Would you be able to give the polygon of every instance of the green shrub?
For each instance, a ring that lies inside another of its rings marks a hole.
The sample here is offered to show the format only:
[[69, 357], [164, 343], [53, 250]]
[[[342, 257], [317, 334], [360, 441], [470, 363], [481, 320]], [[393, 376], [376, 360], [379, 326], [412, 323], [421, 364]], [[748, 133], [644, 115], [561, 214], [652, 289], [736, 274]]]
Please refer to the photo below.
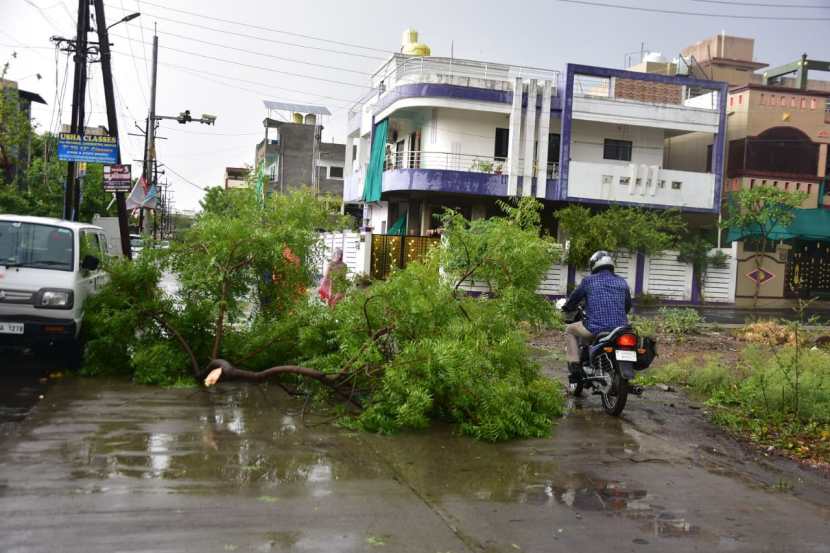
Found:
[[672, 384], [689, 387], [697, 395], [707, 397], [719, 390], [726, 388], [738, 381], [738, 374], [736, 370], [725, 366], [714, 356], [707, 357], [702, 364], [696, 356], [688, 356], [654, 369], [643, 374], [641, 382], [648, 384], [659, 383]]
[[638, 334], [642, 336], [655, 337], [657, 334], [658, 325], [656, 320], [652, 318], [637, 316], [635, 315], [630, 317], [630, 323]]
[[658, 312], [659, 326], [662, 332], [676, 336], [685, 336], [696, 332], [703, 320], [697, 310], [690, 308], [675, 308], [661, 307]]

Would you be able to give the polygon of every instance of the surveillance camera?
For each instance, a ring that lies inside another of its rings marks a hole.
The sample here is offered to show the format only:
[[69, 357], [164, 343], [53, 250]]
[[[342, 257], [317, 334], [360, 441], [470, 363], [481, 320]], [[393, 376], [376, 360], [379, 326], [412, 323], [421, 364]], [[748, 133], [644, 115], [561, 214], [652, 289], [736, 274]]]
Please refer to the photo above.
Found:
[[217, 118], [217, 116], [209, 114], [202, 114], [202, 118], [203, 122], [210, 125], [210, 124], [214, 124]]

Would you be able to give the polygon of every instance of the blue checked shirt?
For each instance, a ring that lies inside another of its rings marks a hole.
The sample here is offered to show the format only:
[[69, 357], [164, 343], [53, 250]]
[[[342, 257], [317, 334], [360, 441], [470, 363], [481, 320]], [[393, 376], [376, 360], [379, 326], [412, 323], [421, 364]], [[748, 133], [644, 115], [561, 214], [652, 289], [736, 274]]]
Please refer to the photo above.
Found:
[[628, 324], [627, 314], [631, 306], [631, 298], [629, 288], [625, 279], [616, 275], [611, 270], [602, 270], [597, 273], [585, 277], [580, 284], [572, 293], [563, 307], [563, 311], [573, 311], [585, 299], [586, 303], [584, 326], [594, 335]]

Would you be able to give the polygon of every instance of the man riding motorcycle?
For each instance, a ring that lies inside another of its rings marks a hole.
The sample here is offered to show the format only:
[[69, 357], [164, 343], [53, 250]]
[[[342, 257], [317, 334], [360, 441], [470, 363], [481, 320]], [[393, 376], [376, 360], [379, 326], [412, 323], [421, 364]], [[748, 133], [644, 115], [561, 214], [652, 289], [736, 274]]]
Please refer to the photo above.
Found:
[[626, 280], [614, 274], [614, 261], [608, 252], [601, 250], [594, 253], [589, 260], [590, 275], [584, 278], [579, 285], [571, 294], [561, 310], [565, 312], [574, 311], [582, 301], [586, 301], [584, 321], [577, 321], [566, 326], [567, 349], [566, 354], [569, 373], [569, 381], [572, 386], [581, 380], [583, 374], [579, 350], [580, 340], [588, 341], [601, 332], [609, 332], [618, 327], [629, 324], [627, 316], [631, 308], [631, 294]]

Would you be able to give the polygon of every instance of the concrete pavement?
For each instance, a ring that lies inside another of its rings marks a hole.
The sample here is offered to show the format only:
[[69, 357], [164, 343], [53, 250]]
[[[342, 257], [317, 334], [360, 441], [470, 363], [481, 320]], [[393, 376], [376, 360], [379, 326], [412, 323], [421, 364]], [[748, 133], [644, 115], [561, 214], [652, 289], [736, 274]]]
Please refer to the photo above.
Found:
[[350, 432], [333, 426], [329, 416], [302, 412], [304, 403], [271, 386], [227, 385], [211, 391], [149, 388], [116, 381], [69, 378], [51, 383], [33, 413], [0, 439], [0, 550], [8, 552], [221, 551], [393, 551], [432, 552], [599, 551], [777, 551], [830, 552], [830, 487], [826, 479], [781, 460], [759, 458], [711, 428], [696, 407], [676, 395], [650, 391], [645, 398], [633, 398], [623, 420], [604, 416], [597, 400], [583, 400], [557, 425], [551, 438], [491, 445], [456, 436], [447, 427], [389, 437]]

